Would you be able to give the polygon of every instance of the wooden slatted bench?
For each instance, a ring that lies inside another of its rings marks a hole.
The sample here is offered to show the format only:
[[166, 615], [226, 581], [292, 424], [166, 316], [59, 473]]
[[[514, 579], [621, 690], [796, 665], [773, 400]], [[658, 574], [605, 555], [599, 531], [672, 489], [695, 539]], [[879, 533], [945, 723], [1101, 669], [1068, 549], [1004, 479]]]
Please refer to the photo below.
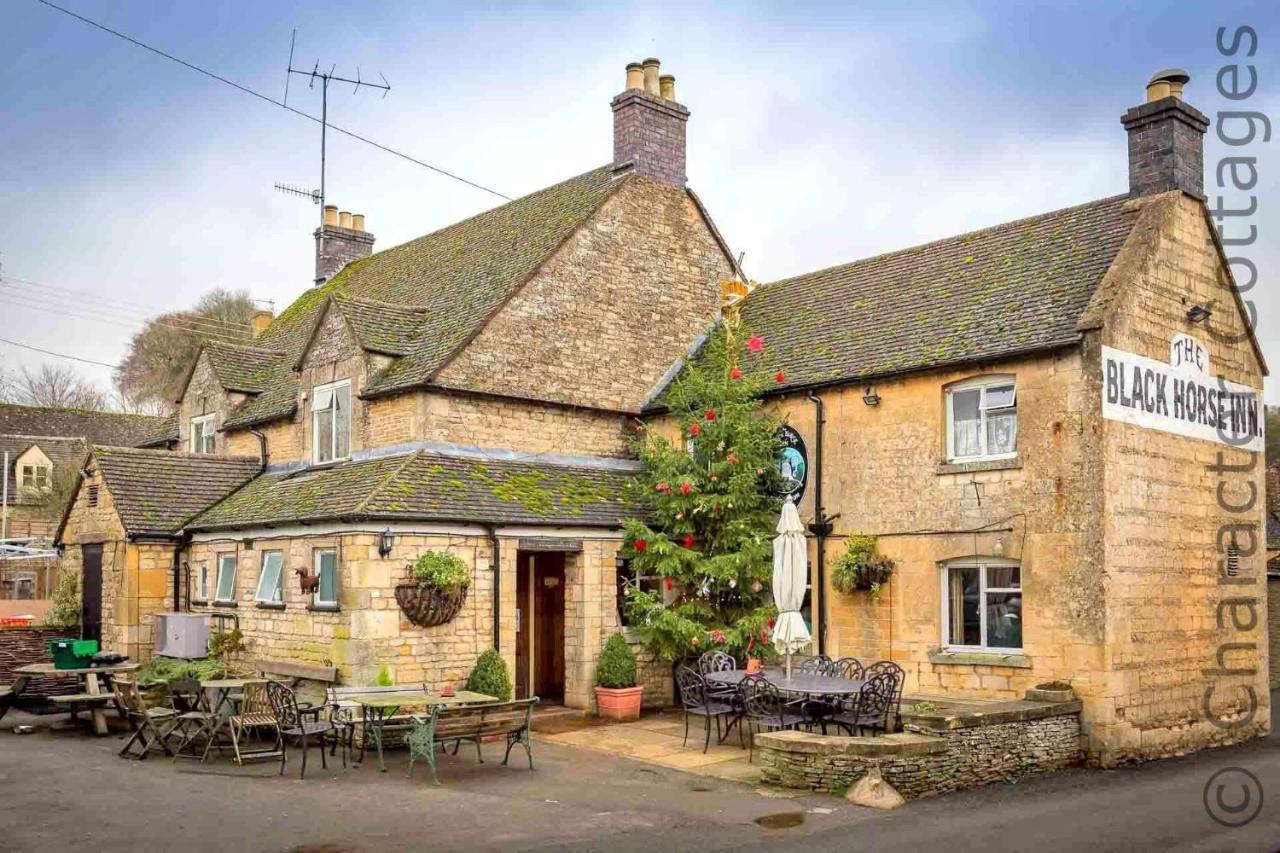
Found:
[[434, 706], [429, 716], [412, 715], [412, 728], [406, 739], [409, 747], [409, 762], [408, 775], [412, 777], [413, 765], [416, 758], [425, 758], [429, 764], [433, 782], [438, 785], [435, 764], [436, 747], [449, 742], [472, 741], [476, 745], [478, 760], [483, 763], [480, 747], [482, 738], [505, 735], [507, 742], [502, 765], [507, 765], [511, 751], [517, 743], [526, 749], [530, 770], [534, 770], [530, 738], [532, 709], [539, 700], [534, 697], [526, 700], [478, 705]]
[[266, 676], [277, 676], [276, 680], [282, 681], [289, 679], [288, 686], [295, 689], [302, 680], [317, 681], [328, 685], [337, 681], [337, 670], [335, 666], [316, 665], [287, 660], [259, 660], [253, 664], [255, 670]]
[[81, 693], [77, 694], [56, 695], [48, 697], [49, 701], [59, 705], [67, 705], [72, 720], [76, 720], [79, 712], [83, 710], [93, 710], [110, 704], [115, 705], [115, 696], [111, 693]]

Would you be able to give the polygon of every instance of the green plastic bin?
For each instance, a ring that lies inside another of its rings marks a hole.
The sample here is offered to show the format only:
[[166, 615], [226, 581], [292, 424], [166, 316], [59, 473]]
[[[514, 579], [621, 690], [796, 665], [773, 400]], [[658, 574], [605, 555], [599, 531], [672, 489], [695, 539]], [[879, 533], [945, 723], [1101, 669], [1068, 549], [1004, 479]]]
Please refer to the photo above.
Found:
[[55, 669], [62, 670], [81, 669], [88, 668], [93, 658], [99, 651], [99, 642], [95, 640], [82, 640], [70, 638], [58, 638], [49, 641], [49, 650], [54, 662]]

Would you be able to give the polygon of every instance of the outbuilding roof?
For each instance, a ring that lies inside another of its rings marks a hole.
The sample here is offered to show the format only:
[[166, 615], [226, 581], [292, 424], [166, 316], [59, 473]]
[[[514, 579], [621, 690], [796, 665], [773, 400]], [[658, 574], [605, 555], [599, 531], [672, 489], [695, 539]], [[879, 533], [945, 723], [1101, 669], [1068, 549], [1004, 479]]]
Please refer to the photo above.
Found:
[[89, 464], [96, 464], [114, 501], [115, 510], [128, 535], [170, 535], [178, 532], [186, 522], [253, 478], [261, 466], [257, 458], [181, 453], [159, 450], [113, 447], [93, 447]]
[[776, 390], [849, 382], [1060, 347], [1079, 340], [1077, 322], [1136, 222], [1138, 211], [1127, 196], [1115, 196], [763, 285], [748, 296], [740, 311], [745, 326], [766, 340], [763, 356], [769, 374], [781, 371], [786, 379]]
[[0, 460], [7, 451], [9, 455], [9, 463], [4, 472], [7, 482], [7, 492], [9, 505], [44, 505], [52, 495], [21, 489], [18, 467], [18, 458], [33, 446], [37, 446], [48, 458], [55, 468], [53, 476], [57, 476], [58, 470], [74, 470], [85, 457], [88, 445], [83, 439], [47, 436], [8, 435], [0, 434]]
[[364, 349], [397, 357], [381, 374], [371, 378], [364, 394], [390, 393], [423, 384], [483, 327], [491, 316], [584, 221], [631, 176], [617, 173], [609, 164], [403, 244], [350, 263], [331, 280], [304, 293], [270, 325], [254, 345], [283, 355], [260, 361], [253, 381], [262, 387], [226, 420], [223, 427], [240, 428], [288, 416], [296, 410], [297, 384], [296, 367], [328, 302], [335, 297]]
[[0, 435], [51, 436], [82, 439], [90, 443], [131, 446], [152, 434], [165, 419], [160, 417], [76, 409], [0, 404]]
[[631, 513], [622, 495], [630, 473], [608, 468], [447, 454], [421, 449], [406, 454], [340, 464], [333, 467], [262, 475], [185, 526], [191, 531], [319, 522], [326, 520], [425, 520], [459, 522], [616, 527], [623, 516]]

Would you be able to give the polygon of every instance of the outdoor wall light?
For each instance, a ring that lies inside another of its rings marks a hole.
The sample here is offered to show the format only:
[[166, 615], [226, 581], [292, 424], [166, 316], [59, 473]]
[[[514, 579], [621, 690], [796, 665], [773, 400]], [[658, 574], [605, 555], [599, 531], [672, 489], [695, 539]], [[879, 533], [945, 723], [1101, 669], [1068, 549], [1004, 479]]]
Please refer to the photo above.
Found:
[[1197, 304], [1188, 310], [1186, 315], [1188, 320], [1194, 324], [1199, 324], [1204, 322], [1212, 315], [1212, 311], [1207, 307]]
[[394, 542], [394, 536], [388, 527], [380, 535], [378, 543], [378, 552], [380, 556], [385, 559], [389, 556], [392, 550]]
[[880, 397], [873, 387], [869, 386], [868, 385], [862, 398], [865, 405], [872, 407], [878, 406], [881, 400]]

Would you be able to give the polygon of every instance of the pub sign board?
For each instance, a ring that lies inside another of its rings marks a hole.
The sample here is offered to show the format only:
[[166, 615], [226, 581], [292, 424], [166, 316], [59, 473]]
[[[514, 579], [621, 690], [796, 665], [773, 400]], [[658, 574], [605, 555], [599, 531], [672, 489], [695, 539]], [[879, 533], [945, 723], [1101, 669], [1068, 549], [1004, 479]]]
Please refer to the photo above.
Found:
[[804, 494], [807, 481], [807, 450], [802, 437], [795, 429], [789, 426], [782, 426], [777, 433], [780, 447], [776, 460], [776, 464], [781, 483], [777, 496], [785, 500], [789, 499], [798, 506]]
[[1103, 417], [1137, 426], [1258, 452], [1264, 452], [1264, 410], [1260, 391], [1210, 374], [1205, 348], [1191, 336], [1180, 335], [1171, 346], [1171, 362], [1167, 363], [1106, 346], [1102, 346]]

